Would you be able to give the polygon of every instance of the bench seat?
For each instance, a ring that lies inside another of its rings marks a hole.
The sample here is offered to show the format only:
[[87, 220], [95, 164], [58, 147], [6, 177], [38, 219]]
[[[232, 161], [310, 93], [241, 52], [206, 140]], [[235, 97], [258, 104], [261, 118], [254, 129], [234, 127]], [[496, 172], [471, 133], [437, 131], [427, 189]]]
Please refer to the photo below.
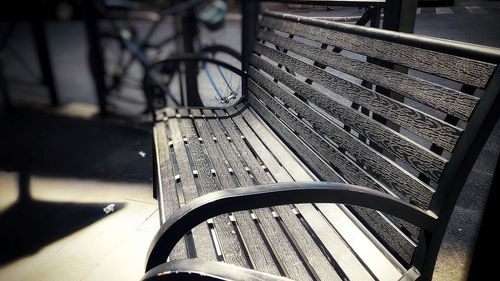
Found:
[[[384, 250], [345, 206], [333, 204], [296, 204], [227, 214], [213, 218], [195, 228], [176, 247], [170, 256], [171, 260], [190, 258], [200, 258], [206, 260], [222, 261], [276, 275], [284, 275], [296, 280], [342, 280], [346, 277], [352, 280], [398, 280], [402, 275], [405, 269]], [[160, 211], [162, 224], [177, 209], [197, 197], [214, 191], [277, 182], [312, 181], [317, 180], [303, 163], [280, 140], [251, 109], [241, 105], [224, 110], [198, 109], [165, 109], [164, 122], [157, 123], [154, 128], [154, 134], [157, 157]]]
[[[256, 9], [254, 14], [242, 22], [242, 70], [223, 65], [242, 77], [242, 99], [240, 104], [227, 109], [164, 109], [156, 112], [154, 129], [155, 157], [155, 189], [159, 202], [162, 225], [150, 247], [145, 269], [152, 279], [174, 280], [179, 269], [189, 275], [189, 263], [203, 275], [233, 270], [229, 263], [246, 270], [240, 271], [242, 280], [284, 280], [266, 276], [283, 276], [296, 280], [431, 280], [439, 249], [458, 197], [478, 154], [499, 117], [500, 97], [500, 50], [487, 47], [332, 22], [270, 11], [260, 12]], [[154, 64], [160, 66], [173, 60], [168, 59]], [[242, 5], [251, 11], [251, 0]], [[236, 278], [219, 276], [223, 281]]]

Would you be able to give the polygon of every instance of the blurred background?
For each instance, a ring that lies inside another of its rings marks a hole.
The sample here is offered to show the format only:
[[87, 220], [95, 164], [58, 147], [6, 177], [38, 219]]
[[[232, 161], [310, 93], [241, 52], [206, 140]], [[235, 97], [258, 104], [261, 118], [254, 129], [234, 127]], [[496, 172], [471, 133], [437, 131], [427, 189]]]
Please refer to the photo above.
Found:
[[[36, 1], [18, 0], [0, 5], [0, 280], [139, 280], [142, 276], [146, 251], [159, 225], [156, 199], [152, 199], [152, 148], [151, 123], [155, 110], [167, 106], [231, 106], [241, 98], [241, 79], [230, 68], [241, 68], [241, 12], [238, 0], [164, 0], [118, 1], [104, 0], [72, 1], [56, 0]], [[398, 26], [401, 31], [496, 47], [500, 47], [500, 2], [472, 0], [422, 0]], [[474, 245], [499, 150], [500, 130], [497, 124], [467, 183], [469, 192], [461, 197], [438, 264], [438, 279], [465, 279], [473, 256]], [[308, 5], [276, 3], [263, 3], [262, 7], [310, 17], [324, 17], [354, 25], [370, 7], [364, 4], [344, 6], [332, 2], [331, 6], [315, 7]], [[225, 62], [227, 66], [217, 66], [209, 61], [180, 63], [174, 59], [187, 56], [200, 56]], [[114, 212], [106, 213], [102, 209], [114, 203]], [[385, 28], [383, 16], [378, 28]]]

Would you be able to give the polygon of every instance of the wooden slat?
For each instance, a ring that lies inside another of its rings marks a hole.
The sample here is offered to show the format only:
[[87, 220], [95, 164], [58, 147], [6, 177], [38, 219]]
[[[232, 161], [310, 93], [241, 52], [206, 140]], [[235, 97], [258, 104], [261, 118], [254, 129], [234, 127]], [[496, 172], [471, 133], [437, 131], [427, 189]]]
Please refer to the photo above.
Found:
[[[329, 263], [329, 262], [304, 228], [298, 219], [292, 212], [291, 208], [287, 206], [277, 206], [273, 208], [283, 221], [286, 229], [295, 245], [300, 251], [302, 259], [308, 264], [311, 272], [321, 280], [341, 280], [336, 272]], [[241, 155], [248, 165], [259, 184], [267, 184], [274, 183], [274, 180], [264, 172], [260, 164], [250, 152], [250, 150], [240, 137], [242, 135], [237, 133], [234, 123], [229, 119], [220, 119], [223, 125], [233, 140]], [[295, 260], [291, 260], [285, 255], [291, 255], [291, 253], [284, 252], [280, 255], [284, 265], [288, 271], [292, 270], [302, 263], [295, 252]], [[276, 247], [276, 250], [283, 251], [289, 251], [294, 248], [288, 243], [289, 249], [279, 249], [282, 247]], [[272, 230], [273, 225], [267, 222], [266, 231]], [[282, 239], [286, 239], [286, 237], [280, 238], [274, 243], [283, 243]], [[300, 276], [295, 278], [302, 281], [303, 277]], [[269, 210], [262, 215], [270, 215]], [[225, 113], [219, 111], [215, 111], [220, 115]], [[270, 217], [275, 223], [276, 221], [274, 218]], [[302, 274], [307, 274], [307, 272], [302, 272]]]
[[[406, 138], [402, 138], [399, 134], [389, 130], [385, 130], [388, 134], [377, 136], [381, 138], [372, 138], [371, 140], [378, 144], [383, 148], [395, 155], [417, 170], [424, 173], [430, 178], [437, 181], [439, 178], [443, 169], [447, 162], [444, 158], [433, 153], [412, 141], [408, 141]], [[263, 64], [267, 66], [267, 68], [272, 69], [270, 65], [262, 61]], [[379, 127], [383, 128], [380, 124]], [[363, 118], [367, 118], [363, 116]]]
[[[299, 280], [312, 280], [306, 268], [302, 266], [302, 262], [285, 235], [281, 230], [277, 220], [273, 217], [270, 209], [255, 209], [254, 211], [263, 227], [263, 229], [271, 243], [270, 243], [284, 270], [291, 278]], [[235, 126], [229, 118], [219, 119], [228, 135], [234, 144], [242, 164], [246, 165], [250, 170], [257, 181], [257, 184], [273, 183], [269, 176], [264, 173], [262, 167], [241, 138], [241, 134], [237, 132]], [[246, 177], [247, 171], [238, 169], [234, 171], [238, 177]], [[216, 111], [217, 115], [221, 117], [225, 117], [225, 113], [221, 111]], [[324, 271], [331, 273], [326, 267]]]
[[[373, 278], [350, 249], [343, 241], [339, 234], [329, 225], [326, 222], [319, 213], [315, 210], [311, 204], [300, 204], [296, 206], [330, 253], [350, 280], [372, 280]], [[311, 181], [312, 179], [306, 173], [302, 173], [303, 177], [297, 177], [298, 171], [293, 169], [293, 173], [296, 178], [292, 178], [278, 162], [276, 158], [271, 153], [262, 143], [251, 129], [245, 122], [241, 116], [236, 116], [232, 118], [259, 157], [267, 167], [277, 182], [283, 182], [302, 181]], [[235, 113], [233, 108], [226, 111], [231, 115]], [[281, 156], [288, 154], [285, 150], [280, 155]]]
[[[275, 83], [269, 80], [259, 73], [252, 67], [249, 71], [251, 77], [255, 79], [268, 93], [272, 93], [279, 98], [289, 106], [303, 118], [310, 122], [314, 126], [314, 130], [319, 133], [327, 136], [348, 153], [357, 159], [357, 162], [367, 166], [368, 170], [375, 176], [383, 182], [390, 183], [389, 186], [398, 191], [406, 195], [410, 200], [414, 200], [420, 207], [427, 207], [432, 195], [427, 186], [425, 186], [413, 176], [404, 170], [396, 166], [391, 160], [377, 152], [370, 147], [341, 128], [336, 124], [328, 120], [294, 96], [287, 93]], [[282, 111], [286, 114], [279, 104], [271, 98], [266, 95], [253, 80], [249, 80], [249, 89], [259, 97], [279, 115]], [[356, 168], [353, 166], [349, 177], [355, 178], [359, 177], [359, 172], [355, 172]], [[342, 169], [347, 164], [341, 163], [337, 163], [336, 167]], [[421, 160], [412, 156], [413, 162]], [[380, 190], [383, 189], [377, 185], [374, 185]], [[336, 156], [346, 158], [346, 155]], [[425, 165], [425, 163], [419, 163], [419, 165]], [[324, 143], [328, 142], [317, 140]], [[287, 114], [292, 118], [291, 114]]]
[[357, 77], [366, 81], [383, 87], [407, 97], [467, 121], [479, 100], [477, 97], [410, 76], [406, 74], [373, 64], [342, 56], [334, 52], [330, 52], [323, 49], [307, 45], [301, 42], [280, 36], [272, 32], [262, 30], [259, 34], [259, 38], [286, 49], [350, 75]]
[[[279, 141], [274, 137], [252, 113], [247, 110], [245, 110], [238, 115], [235, 108], [227, 108], [226, 110], [228, 114], [233, 116], [232, 119], [235, 124], [245, 137], [249, 144], [256, 153], [260, 157], [277, 181], [288, 182], [284, 179], [291, 179], [287, 181], [292, 181], [292, 179], [283, 166], [289, 167], [293, 164], [293, 178], [298, 177], [297, 181], [302, 180], [306, 181], [311, 179], [305, 168], [298, 164], [296, 159], [293, 158], [290, 152], [286, 152]], [[268, 150], [276, 150], [282, 148], [282, 152], [275, 157]]]
[[[330, 166], [317, 156], [315, 153], [308, 149], [307, 145], [297, 138], [297, 136], [292, 132], [282, 123], [252, 95], [248, 95], [248, 99], [252, 107], [282, 138], [282, 139], [290, 148], [295, 149], [299, 147], [311, 151], [304, 154], [300, 154], [301, 158], [315, 171], [322, 180], [334, 182], [347, 182], [338, 176], [337, 172], [333, 170]], [[404, 259], [409, 262], [414, 249], [414, 245], [400, 234], [398, 230], [392, 226], [385, 223], [379, 219], [375, 220], [372, 218], [361, 213], [361, 215], [367, 224], [379, 225], [384, 230], [379, 233], [379, 237], [383, 240]]]
[[[298, 73], [338, 94], [343, 96], [360, 105], [390, 120], [404, 128], [429, 141], [438, 145], [449, 144], [453, 147], [462, 133], [461, 129], [413, 108], [403, 103], [353, 83], [327, 72], [320, 68], [306, 63], [265, 46], [259, 43], [256, 43], [254, 50], [280, 64], [285, 65]], [[441, 159], [440, 168], [441, 171], [444, 167], [445, 159]], [[430, 151], [426, 151], [428, 158], [433, 156]], [[439, 159], [438, 155], [434, 158]]]
[[307, 126], [290, 112], [279, 108], [280, 106], [277, 101], [267, 95], [261, 87], [257, 86], [251, 79], [249, 82], [249, 88], [253, 95], [261, 100], [291, 128], [299, 134], [299, 135], [304, 136], [304, 141], [308, 143], [310, 147], [314, 148], [321, 156], [336, 167], [342, 172], [342, 176], [350, 178], [351, 180], [358, 179], [361, 185], [373, 188], [383, 192], [387, 192], [377, 181], [365, 173], [364, 174], [355, 163], [344, 155], [335, 147], [331, 145], [316, 132]]
[[[263, 227], [263, 229], [271, 241], [274, 245], [274, 250], [282, 265], [287, 276], [295, 280], [313, 280], [307, 269], [303, 264], [294, 248], [294, 247], [286, 236], [281, 230], [277, 220], [273, 217], [270, 209], [258, 209], [254, 211]], [[262, 168], [257, 161], [254, 156], [241, 138], [241, 134], [237, 133], [237, 132], [230, 120], [226, 118], [220, 120], [231, 138], [237, 147], [238, 151], [245, 163], [251, 170], [253, 177], [257, 176], [257, 180], [262, 179], [261, 176], [271, 183], [270, 178], [264, 173], [262, 176]], [[224, 113], [217, 111], [217, 116], [223, 116]], [[259, 181], [260, 184], [265, 183]]]
[[[161, 217], [163, 218], [162, 223], [179, 208], [179, 203], [172, 172], [170, 155], [165, 124], [162, 122], [155, 124], [153, 132], [155, 148], [156, 153], [155, 160], [157, 161], [158, 177], [158, 199], [160, 207]], [[187, 250], [185, 240], [184, 238], [179, 241], [170, 254], [169, 259], [174, 260], [183, 259], [187, 258]]]
[[[223, 189], [235, 188], [242, 185], [254, 185], [249, 177], [238, 178], [237, 180], [229, 173], [228, 168], [230, 167], [234, 169], [238, 162], [236, 158], [226, 154], [232, 151], [232, 147], [224, 140], [224, 136], [219, 140], [215, 141], [211, 138], [217, 135], [212, 131], [213, 125], [208, 123], [218, 122], [212, 118], [208, 120], [202, 119], [195, 119], [194, 121], [197, 128], [209, 153], [209, 157], [213, 162], [217, 175]], [[251, 217], [249, 212], [236, 212], [233, 213], [246, 249], [251, 260], [253, 268], [276, 275], [280, 275], [280, 272], [268, 248], [255, 223]], [[192, 110], [194, 116], [201, 116], [200, 110]]]
[[[182, 119], [180, 122], [182, 135], [187, 138], [190, 150], [194, 163], [194, 167], [198, 173], [198, 177], [200, 182], [201, 194], [207, 194], [221, 189], [220, 184], [216, 177], [212, 176], [211, 172], [212, 166], [208, 153], [204, 151], [204, 147], [199, 140], [191, 119]], [[217, 217], [213, 218], [214, 226], [221, 248], [224, 261], [233, 264], [244, 267], [250, 268], [250, 265], [245, 256], [244, 247], [240, 242], [231, 224], [228, 213]]]
[[[250, 80], [249, 83], [249, 88], [254, 94], [265, 102], [271, 109], [297, 132], [301, 135], [306, 136], [306, 141], [323, 157], [337, 169], [348, 182], [376, 189], [383, 192], [388, 192], [394, 196], [401, 197], [400, 195], [388, 190], [376, 179], [367, 173], [357, 164], [350, 159], [336, 148], [332, 146], [313, 130], [308, 127], [296, 117], [279, 105], [277, 101], [270, 97], [265, 91]], [[345, 142], [344, 138], [352, 138], [352, 143], [347, 143], [347, 147], [351, 147], [352, 155], [357, 156], [362, 155], [364, 149], [367, 154], [362, 156], [365, 161], [362, 163], [373, 167], [379, 165], [378, 161], [383, 161], [387, 162], [390, 161], [371, 151], [371, 149], [365, 145], [359, 145], [359, 147], [352, 148], [352, 144], [360, 141], [350, 137], [333, 123], [328, 125], [319, 124], [317, 129], [322, 129], [329, 135], [336, 139], [340, 138], [341, 142]], [[401, 199], [410, 201], [417, 205], [424, 207], [428, 199], [422, 197], [422, 195], [412, 189], [407, 192], [396, 186], [396, 190], [404, 192], [407, 196]], [[414, 240], [417, 240], [420, 232], [419, 229], [404, 221], [395, 219], [401, 227], [405, 228], [411, 233]], [[391, 175], [384, 175], [384, 173], [390, 173], [387, 168], [395, 168], [389, 163], [385, 166], [375, 167], [379, 175], [391, 177]], [[404, 173], [400, 173], [392, 177], [399, 180], [399, 177], [408, 178]], [[324, 119], [320, 116], [316, 116], [310, 120], [317, 119]], [[310, 117], [310, 112], [305, 111], [307, 117]], [[369, 158], [376, 155], [375, 159]], [[401, 183], [407, 183], [403, 179]], [[380, 169], [384, 170], [381, 173]], [[329, 131], [333, 129], [337, 130]]]
[[[192, 167], [189, 161], [187, 153], [184, 145], [177, 118], [171, 118], [167, 121], [171, 131], [171, 135], [174, 149], [176, 156], [177, 164], [179, 168], [180, 179], [184, 193], [184, 197], [187, 203], [199, 197], [198, 193], [192, 172]], [[191, 230], [196, 250], [197, 257], [207, 260], [217, 260], [211, 236], [207, 224], [203, 223]]]
[[[490, 76], [495, 68], [494, 64], [474, 60], [428, 50], [365, 37], [327, 29], [286, 20], [282, 20], [265, 16], [261, 24], [266, 27], [302, 37], [322, 43], [328, 44], [342, 49], [360, 53], [367, 56], [377, 58], [388, 61], [421, 71], [440, 76], [451, 80], [478, 87], [484, 88], [488, 82]], [[340, 23], [331, 23], [341, 25]]]
[[[411, 175], [397, 167], [388, 159], [343, 130], [337, 125], [327, 120], [310, 107], [306, 107], [300, 100], [291, 95], [286, 93], [278, 86], [273, 82], [260, 75], [260, 80], [267, 90], [277, 95], [283, 96], [283, 100], [295, 110], [301, 117], [305, 117], [314, 127], [314, 130], [328, 137], [339, 144], [341, 148], [346, 149], [348, 153], [356, 158], [362, 165], [366, 165], [371, 172], [379, 179], [389, 178], [394, 179], [400, 183], [393, 183], [393, 188], [399, 192], [395, 193], [383, 187], [378, 181], [364, 171], [360, 166], [353, 162], [345, 155], [330, 155], [328, 159], [338, 170], [342, 172], [344, 177], [357, 184], [373, 188], [400, 197], [400, 192], [406, 195], [405, 199], [422, 208], [426, 208], [431, 197], [432, 193]], [[338, 151], [330, 145], [314, 132], [285, 110], [272, 98], [267, 98], [266, 92], [261, 89], [251, 79], [249, 82], [249, 88], [254, 93], [259, 93], [261, 98], [280, 116], [287, 122], [293, 122], [295, 130], [299, 131], [297, 126], [303, 130], [302, 134], [307, 135], [309, 139], [315, 142], [312, 146], [318, 150], [322, 156], [332, 150]], [[404, 221], [397, 219], [398, 225], [405, 228], [411, 233], [414, 240], [417, 240], [420, 233], [419, 229]], [[251, 76], [259, 75], [254, 68], [249, 69]], [[402, 188], [397, 184], [406, 185]], [[427, 197], [423, 197], [426, 193]], [[332, 156], [335, 161], [332, 161]]]
[[[332, 228], [333, 226], [354, 251], [358, 257], [362, 260], [379, 280], [397, 280], [401, 274], [405, 269], [390, 255], [382, 253], [380, 250], [384, 246], [375, 246], [376, 240], [366, 229], [361, 232], [360, 231], [364, 226], [355, 225], [353, 220], [345, 214], [348, 212], [345, 207], [334, 204], [315, 204], [321, 206], [323, 214], [327, 210], [326, 218], [332, 223]], [[258, 135], [260, 139], [265, 140], [266, 147], [275, 155], [278, 156], [281, 164], [296, 181], [308, 181], [312, 177], [299, 163], [300, 160], [296, 159], [290, 151], [285, 148], [275, 135], [270, 132], [270, 128], [265, 127], [262, 120], [257, 118], [251, 110], [245, 110], [241, 114], [252, 129]], [[282, 132], [288, 132], [286, 140], [297, 138], [293, 133], [280, 124], [280, 122], [275, 123], [275, 118], [270, 118], [265, 120], [277, 125], [278, 130]], [[328, 171], [326, 180], [332, 180], [336, 172], [328, 168], [328, 164], [322, 162]], [[331, 213], [337, 214], [332, 218]], [[316, 157], [312, 156], [320, 161], [323, 161]], [[393, 266], [397, 264], [397, 269]], [[311, 159], [306, 157], [307, 161]], [[346, 182], [341, 179], [340, 182]], [[241, 109], [241, 107], [235, 107]]]

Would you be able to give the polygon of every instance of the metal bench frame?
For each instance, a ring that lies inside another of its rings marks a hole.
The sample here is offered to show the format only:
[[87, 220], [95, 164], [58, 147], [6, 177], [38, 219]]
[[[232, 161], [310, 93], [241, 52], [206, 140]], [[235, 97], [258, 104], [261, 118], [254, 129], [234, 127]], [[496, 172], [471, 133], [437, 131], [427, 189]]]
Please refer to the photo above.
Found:
[[[494, 109], [500, 108], [500, 70], [497, 66], [500, 62], [500, 50], [491, 48], [432, 38], [379, 30], [369, 30], [355, 26], [340, 25], [330, 22], [270, 13], [270, 17], [281, 18], [294, 22], [303, 22], [323, 28], [404, 45], [490, 63], [496, 65], [486, 85], [485, 91], [469, 120], [466, 129], [454, 148], [452, 157], [445, 167], [439, 180], [439, 187], [432, 197], [428, 210], [424, 210], [404, 201], [381, 192], [363, 187], [339, 183], [319, 182], [307, 182], [283, 183], [240, 188], [215, 192], [200, 197], [190, 202], [173, 214], [162, 226], [151, 245], [148, 255], [145, 280], [164, 280], [188, 278], [192, 280], [216, 278], [248, 278], [248, 280], [286, 280], [282, 277], [272, 276], [247, 269], [237, 269], [231, 265], [197, 260], [196, 262], [185, 261], [165, 262], [167, 256], [184, 234], [201, 222], [215, 216], [234, 211], [288, 204], [306, 203], [335, 203], [353, 205], [375, 209], [405, 220], [422, 229], [412, 262], [412, 267], [405, 277], [427, 280], [431, 279], [439, 250], [454, 207], [471, 169], [483, 146], [500, 116], [500, 111]], [[242, 71], [213, 60], [211, 62], [223, 65], [242, 76], [244, 100], [248, 98], [248, 75], [250, 67], [250, 59], [257, 36], [256, 28], [258, 20], [258, 1], [244, 1], [243, 5], [242, 38]], [[459, 122], [452, 117], [444, 119], [451, 124]], [[188, 57], [175, 58], [195, 60], [200, 58]], [[465, 85], [462, 92], [467, 92]], [[301, 1], [309, 3], [318, 1]]]

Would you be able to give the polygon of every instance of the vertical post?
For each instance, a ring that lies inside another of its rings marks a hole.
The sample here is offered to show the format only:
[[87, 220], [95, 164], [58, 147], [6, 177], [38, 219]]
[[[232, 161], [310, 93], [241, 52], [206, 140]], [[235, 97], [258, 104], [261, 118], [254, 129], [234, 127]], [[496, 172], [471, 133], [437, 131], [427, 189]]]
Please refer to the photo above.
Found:
[[99, 40], [98, 26], [97, 23], [98, 17], [95, 5], [94, 0], [82, 0], [81, 2], [83, 6], [84, 17], [89, 53], [89, 62], [95, 85], [100, 111], [100, 115], [103, 116], [107, 115], [107, 109], [106, 102], [107, 90], [105, 80], [105, 72], [103, 55]]
[[[193, 61], [186, 61], [185, 64], [185, 72], [184, 74], [187, 97], [186, 101], [188, 106], [202, 106], [202, 102], [198, 91], [197, 78], [197, 62]], [[184, 53], [194, 53], [195, 50], [194, 45], [194, 37], [197, 36], [197, 30], [196, 17], [195, 13], [194, 8], [190, 8], [186, 13], [182, 15], [181, 23], [182, 23], [181, 29], [182, 29], [183, 47]]]
[[11, 108], [11, 104], [9, 95], [7, 82], [5, 77], [4, 75], [2, 58], [0, 53], [0, 90], [2, 93], [5, 109], [9, 110]]
[[[251, 55], [256, 36], [257, 19], [259, 6], [256, 0], [247, 0], [245, 1], [241, 1], [242, 16], [241, 37], [242, 42], [241, 46], [242, 58], [242, 71], [246, 74], [248, 70]], [[242, 77], [242, 95], [245, 97], [247, 94], [247, 76]]]
[[19, 201], [25, 203], [31, 201], [30, 184], [30, 174], [25, 171], [19, 171], [18, 175]]
[[51, 101], [51, 105], [54, 107], [58, 106], [60, 103], [55, 86], [52, 68], [48, 48], [44, 23], [42, 17], [42, 10], [41, 3], [38, 3], [35, 8], [39, 11], [34, 12], [30, 22], [34, 37], [40, 65], [41, 70], [43, 78], [43, 82], [48, 88], [50, 96]]
[[416, 0], [386, 0], [386, 5], [384, 8], [384, 14], [383, 29], [408, 33], [413, 33], [414, 31], [415, 22], [417, 5], [418, 1]]

